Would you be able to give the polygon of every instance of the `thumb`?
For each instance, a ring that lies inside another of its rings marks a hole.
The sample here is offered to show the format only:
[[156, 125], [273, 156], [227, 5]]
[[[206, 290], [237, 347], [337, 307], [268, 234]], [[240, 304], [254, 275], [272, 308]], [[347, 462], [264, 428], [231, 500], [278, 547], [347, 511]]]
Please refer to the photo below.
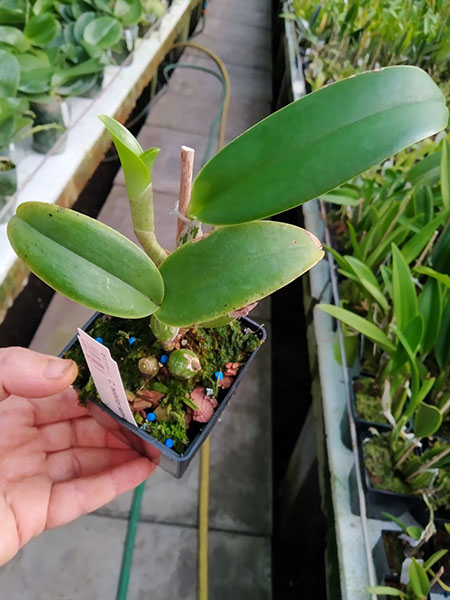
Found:
[[12, 394], [25, 397], [42, 397], [58, 393], [72, 384], [77, 375], [77, 367], [74, 361], [42, 354], [20, 347], [0, 348], [0, 401]]

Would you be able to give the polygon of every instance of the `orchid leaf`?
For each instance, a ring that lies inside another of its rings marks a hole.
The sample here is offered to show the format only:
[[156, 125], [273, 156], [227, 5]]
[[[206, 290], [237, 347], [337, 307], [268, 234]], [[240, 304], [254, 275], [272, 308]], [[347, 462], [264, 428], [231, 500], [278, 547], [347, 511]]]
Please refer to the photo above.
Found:
[[422, 316], [425, 324], [425, 330], [421, 344], [423, 354], [427, 354], [434, 346], [439, 334], [441, 324], [443, 307], [443, 296], [438, 281], [430, 277], [425, 283], [418, 299], [419, 312]]
[[425, 561], [423, 565], [426, 570], [433, 566], [433, 565], [446, 555], [449, 550], [447, 549], [443, 549], [437, 551]]
[[447, 302], [443, 311], [441, 325], [435, 347], [435, 351], [436, 359], [441, 369], [450, 363], [450, 342], [449, 344], [450, 336], [450, 302]]
[[123, 168], [135, 234], [146, 252], [158, 266], [166, 258], [167, 253], [159, 244], [156, 238], [155, 231], [153, 204], [153, 192], [151, 182], [151, 171], [159, 149], [153, 148], [143, 151], [138, 141], [124, 126], [114, 119], [106, 115], [100, 115], [100, 119], [111, 134]]
[[439, 272], [429, 267], [420, 266], [413, 268], [415, 272], [429, 276], [442, 283], [448, 288], [450, 288], [450, 276]]
[[376, 301], [385, 312], [388, 312], [389, 308], [388, 302], [382, 293], [376, 278], [369, 267], [356, 257], [352, 256], [344, 256], [347, 262], [357, 276], [360, 283]]
[[383, 331], [377, 326], [370, 321], [344, 308], [326, 304], [321, 304], [316, 307], [333, 317], [340, 320], [350, 327], [361, 333], [370, 339], [381, 348], [391, 355], [395, 352], [395, 347]]
[[445, 209], [450, 209], [450, 143], [448, 138], [445, 138], [442, 142], [441, 170], [441, 185], [442, 199], [443, 205]]
[[373, 586], [366, 588], [368, 593], [378, 595], [392, 596], [399, 597], [406, 600], [406, 595], [399, 589], [388, 586]]
[[411, 369], [411, 389], [412, 399], [408, 407], [408, 418], [410, 418], [418, 404], [417, 394], [418, 395], [420, 383], [419, 372], [415, 356], [416, 352], [412, 346], [416, 341], [419, 333], [418, 328], [418, 323], [422, 323], [421, 331], [423, 331], [423, 321], [421, 316], [417, 315], [415, 319], [412, 320], [404, 332], [400, 331], [396, 326], [392, 327], [398, 339], [400, 344], [397, 349], [396, 358], [398, 358], [399, 353], [402, 352], [401, 346], [406, 352]]
[[323, 257], [323, 251], [317, 239], [308, 232], [300, 228], [282, 223], [263, 221], [217, 229], [203, 239], [186, 243], [168, 256], [160, 268], [165, 288], [164, 304], [156, 315], [159, 320], [171, 326], [187, 326], [217, 318], [261, 299], [293, 280], [316, 264]]
[[429, 593], [430, 589], [430, 585], [428, 577], [426, 572], [423, 566], [417, 562], [413, 556], [409, 569], [409, 574], [410, 584], [412, 589], [416, 595], [420, 598], [426, 598]]
[[401, 252], [407, 264], [410, 264], [420, 253], [425, 247], [430, 240], [435, 230], [449, 218], [450, 212], [448, 211], [442, 213], [430, 221], [424, 226], [407, 242], [401, 247]]
[[333, 204], [340, 205], [356, 207], [360, 205], [361, 201], [360, 199], [352, 197], [348, 195], [341, 194], [335, 193], [338, 191], [334, 191], [323, 195], [320, 197], [325, 201]]
[[137, 318], [152, 314], [163, 301], [163, 283], [158, 269], [142, 250], [118, 232], [91, 218], [71, 210], [41, 202], [28, 202], [20, 205], [8, 225], [8, 236], [11, 244], [17, 254], [34, 273], [50, 286], [67, 297], [93, 309], [115, 316]]
[[424, 71], [412, 66], [387, 67], [375, 72], [363, 73], [325, 87], [298, 100], [263, 120], [233, 141], [208, 162], [195, 178], [188, 216], [213, 225], [240, 223], [277, 214], [326, 193], [405, 147], [445, 128], [449, 119], [444, 97], [438, 87]]
[[397, 325], [400, 330], [404, 330], [408, 324], [418, 313], [418, 302], [414, 284], [409, 268], [404, 258], [398, 248], [392, 243], [393, 269], [393, 303], [394, 313]]
[[407, 174], [408, 181], [414, 186], [428, 185], [432, 186], [439, 181], [440, 177], [441, 152], [435, 152], [423, 158], [414, 165]]
[[431, 436], [440, 428], [443, 418], [442, 414], [436, 406], [430, 405], [423, 402], [417, 408], [414, 417], [414, 433], [417, 438], [421, 438]]

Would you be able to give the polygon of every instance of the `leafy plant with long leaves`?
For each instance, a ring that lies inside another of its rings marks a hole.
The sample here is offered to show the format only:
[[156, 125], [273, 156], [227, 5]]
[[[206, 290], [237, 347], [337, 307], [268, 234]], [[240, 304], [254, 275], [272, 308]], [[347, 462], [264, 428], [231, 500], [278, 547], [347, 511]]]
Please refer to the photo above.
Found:
[[[412, 168], [421, 175], [411, 187], [411, 177], [400, 176], [402, 194], [398, 194], [398, 175], [384, 185], [389, 185], [391, 192], [388, 196], [378, 190], [371, 202], [357, 200], [357, 219], [348, 219], [347, 225], [352, 253], [347, 256], [329, 247], [344, 279], [341, 285], [342, 302], [351, 308], [323, 306], [325, 311], [342, 320], [348, 333], [358, 331], [367, 337], [391, 359], [387, 362], [377, 355], [379, 388], [383, 388], [385, 378], [389, 378], [391, 399], [397, 398], [393, 417], [397, 420], [404, 414], [407, 421], [415, 413], [415, 430], [418, 436], [428, 435], [437, 431], [450, 407], [449, 396], [450, 363], [448, 348], [448, 330], [449, 280], [448, 275], [423, 264], [445, 267], [444, 253], [447, 245], [441, 242], [446, 239], [449, 218], [448, 177], [449, 164], [448, 141], [443, 139], [441, 153], [432, 155], [440, 158], [440, 186], [430, 179], [429, 169], [419, 169], [420, 161]], [[338, 196], [335, 191], [330, 197], [347, 202], [348, 191], [337, 190], [347, 195]], [[412, 395], [405, 410], [406, 391]], [[402, 242], [400, 249], [392, 242], [392, 238]], [[433, 188], [423, 184], [425, 176]], [[425, 398], [431, 401], [431, 405], [425, 402]], [[370, 184], [369, 192], [375, 188]], [[409, 182], [409, 189], [403, 188]], [[417, 223], [412, 228], [411, 221]]]

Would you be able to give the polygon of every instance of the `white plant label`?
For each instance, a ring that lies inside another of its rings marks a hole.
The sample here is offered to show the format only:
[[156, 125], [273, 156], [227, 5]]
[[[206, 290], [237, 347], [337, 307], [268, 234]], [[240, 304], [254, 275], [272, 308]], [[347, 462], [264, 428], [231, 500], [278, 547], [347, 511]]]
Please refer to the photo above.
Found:
[[118, 367], [117, 362], [112, 359], [108, 348], [78, 328], [78, 339], [80, 344], [98, 393], [103, 403], [115, 413], [132, 424], [137, 427], [127, 398]]

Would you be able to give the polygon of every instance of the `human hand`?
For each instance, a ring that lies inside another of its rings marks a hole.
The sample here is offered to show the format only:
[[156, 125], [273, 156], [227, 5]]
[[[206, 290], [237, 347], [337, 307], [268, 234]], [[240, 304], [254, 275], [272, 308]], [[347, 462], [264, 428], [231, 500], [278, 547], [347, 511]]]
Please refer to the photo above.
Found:
[[20, 347], [0, 349], [0, 566], [12, 558], [22, 546], [45, 530], [65, 524], [100, 507], [117, 496], [137, 486], [154, 471], [157, 465], [147, 458], [140, 457], [138, 453], [106, 431], [92, 419], [86, 409], [78, 405], [76, 392], [70, 386], [78, 373], [75, 362], [40, 354]]

